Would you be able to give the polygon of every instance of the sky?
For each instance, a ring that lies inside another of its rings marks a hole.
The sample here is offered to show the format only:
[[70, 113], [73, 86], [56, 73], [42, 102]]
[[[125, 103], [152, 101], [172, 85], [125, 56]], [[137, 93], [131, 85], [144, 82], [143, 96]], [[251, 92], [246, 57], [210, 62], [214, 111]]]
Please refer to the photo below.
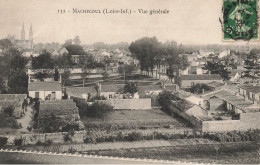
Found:
[[[110, 44], [121, 42], [131, 42], [142, 37], [149, 37], [156, 36], [160, 42], [164, 42], [168, 40], [173, 40], [183, 44], [223, 44], [221, 26], [219, 22], [219, 17], [221, 17], [221, 12], [222, 0], [54, 0], [25, 0], [21, 1], [13, 0], [0, 0], [0, 38], [4, 38], [9, 34], [13, 34], [20, 40], [22, 25], [24, 22], [26, 38], [28, 38], [30, 25], [32, 22], [35, 43], [57, 42], [62, 43], [67, 39], [73, 38], [78, 35], [83, 44], [91, 44], [95, 42], [104, 42]], [[72, 13], [73, 9], [88, 9], [101, 10], [106, 9], [110, 10], [115, 9], [131, 9], [133, 14], [96, 14], [84, 13], [82, 14]], [[149, 10], [169, 10], [169, 14], [162, 14], [152, 15], [139, 13], [137, 9]], [[66, 14], [59, 14], [58, 9], [66, 10]]]

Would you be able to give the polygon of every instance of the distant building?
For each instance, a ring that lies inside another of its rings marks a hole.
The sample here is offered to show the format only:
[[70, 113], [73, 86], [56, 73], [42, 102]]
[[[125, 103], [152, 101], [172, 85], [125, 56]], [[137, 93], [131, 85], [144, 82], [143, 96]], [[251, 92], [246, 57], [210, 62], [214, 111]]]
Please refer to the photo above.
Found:
[[33, 35], [32, 24], [31, 24], [29, 33], [29, 37], [27, 40], [25, 37], [25, 33], [24, 24], [23, 24], [21, 32], [21, 39], [19, 39], [15, 40], [15, 43], [18, 48], [23, 49], [33, 50], [33, 44], [34, 46], [33, 39]]
[[208, 83], [213, 82], [213, 81], [222, 83], [223, 81], [220, 75], [216, 74], [191, 74], [189, 75], [182, 75], [178, 77], [177, 77], [175, 82], [179, 84], [181, 88], [187, 88], [192, 86], [198, 83]]
[[62, 99], [62, 91], [61, 84], [58, 82], [32, 82], [28, 83], [28, 91], [29, 97], [36, 98], [38, 98], [42, 100], [58, 100]]

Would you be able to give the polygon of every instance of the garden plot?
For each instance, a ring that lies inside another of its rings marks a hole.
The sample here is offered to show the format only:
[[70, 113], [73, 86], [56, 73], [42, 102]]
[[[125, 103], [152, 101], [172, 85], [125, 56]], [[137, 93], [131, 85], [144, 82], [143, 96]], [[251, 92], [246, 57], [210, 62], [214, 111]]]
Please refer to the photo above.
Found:
[[158, 109], [153, 109], [149, 110], [119, 110], [113, 111], [109, 113], [103, 118], [96, 118], [88, 117], [86, 116], [82, 117], [82, 120], [85, 125], [87, 129], [93, 129], [97, 128], [99, 130], [113, 130], [134, 129], [138, 129], [145, 130], [149, 128], [150, 129], [156, 129], [161, 128], [177, 130], [178, 129], [191, 129], [188, 124], [188, 123], [183, 120], [176, 118], [174, 118], [166, 114], [160, 110]]

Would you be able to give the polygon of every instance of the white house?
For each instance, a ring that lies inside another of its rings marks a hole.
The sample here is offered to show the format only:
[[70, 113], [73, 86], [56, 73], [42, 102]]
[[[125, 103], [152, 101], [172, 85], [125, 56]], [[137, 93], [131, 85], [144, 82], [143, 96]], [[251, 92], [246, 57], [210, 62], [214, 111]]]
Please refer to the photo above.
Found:
[[62, 91], [61, 84], [58, 82], [32, 82], [28, 83], [28, 91], [29, 97], [36, 98], [38, 98], [42, 100], [61, 100], [62, 98]]

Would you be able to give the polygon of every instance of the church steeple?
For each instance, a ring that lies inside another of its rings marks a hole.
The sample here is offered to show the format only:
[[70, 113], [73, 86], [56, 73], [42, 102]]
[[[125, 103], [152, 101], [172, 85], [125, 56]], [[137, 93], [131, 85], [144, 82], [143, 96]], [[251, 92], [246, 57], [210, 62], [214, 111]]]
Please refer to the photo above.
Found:
[[33, 34], [32, 25], [31, 23], [29, 34], [29, 40], [31, 40], [32, 42], [33, 38]]
[[25, 40], [25, 35], [24, 22], [22, 27], [21, 34], [21, 40]]

